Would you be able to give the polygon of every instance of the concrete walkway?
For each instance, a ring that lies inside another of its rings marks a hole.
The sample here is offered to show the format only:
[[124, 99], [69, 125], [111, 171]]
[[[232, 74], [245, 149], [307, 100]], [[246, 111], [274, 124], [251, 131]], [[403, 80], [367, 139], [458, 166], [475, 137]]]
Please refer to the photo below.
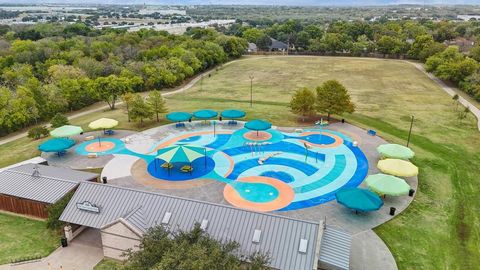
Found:
[[371, 230], [366, 230], [352, 236], [352, 242], [350, 262], [350, 270], [366, 270], [373, 269], [392, 270], [396, 270], [397, 268], [396, 262], [386, 244]]
[[87, 229], [71, 242], [70, 242], [68, 247], [64, 248], [60, 247], [47, 257], [37, 261], [33, 261], [21, 264], [11, 265], [4, 265], [0, 266], [0, 270], [57, 270], [61, 269], [66, 270], [92, 270], [103, 258], [103, 251], [101, 245], [101, 236], [99, 230]]
[[[441, 80], [436, 77], [432, 74], [426, 71], [422, 64], [407, 61], [407, 62], [412, 64], [413, 65], [419, 70], [422, 72], [432, 80], [436, 82], [442, 89], [452, 97], [459, 91], [452, 88], [447, 85]], [[477, 118], [477, 124], [479, 131], [480, 129], [480, 109], [473, 104], [469, 101], [459, 95], [459, 103], [463, 105], [464, 107], [468, 107], [473, 115]]]

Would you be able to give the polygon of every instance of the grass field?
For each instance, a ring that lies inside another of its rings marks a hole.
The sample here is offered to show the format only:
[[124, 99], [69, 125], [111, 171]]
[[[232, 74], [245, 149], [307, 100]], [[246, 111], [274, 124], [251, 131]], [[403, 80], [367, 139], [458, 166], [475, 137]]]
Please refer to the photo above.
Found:
[[13, 260], [42, 257], [46, 256], [58, 247], [60, 237], [54, 232], [47, 229], [45, 221], [34, 220], [8, 214], [0, 213], [0, 265], [3, 264], [9, 263]]
[[[287, 108], [292, 92], [301, 86], [314, 87], [329, 79], [338, 79], [348, 88], [358, 109], [354, 114], [345, 116], [346, 120], [363, 127], [376, 129], [382, 137], [392, 142], [405, 143], [412, 114], [415, 118], [411, 146], [418, 153], [413, 162], [420, 167], [419, 188], [413, 204], [403, 213], [375, 230], [390, 248], [400, 269], [478, 269], [477, 259], [480, 255], [480, 219], [478, 213], [480, 209], [478, 169], [480, 165], [480, 134], [476, 128], [474, 116], [470, 115], [463, 122], [458, 121], [451, 98], [432, 81], [412, 65], [402, 61], [352, 58], [302, 57], [287, 57], [263, 58], [257, 57], [228, 64], [186, 92], [169, 97], [166, 102], [170, 109], [191, 111], [203, 108], [221, 109], [232, 108], [246, 109], [248, 118], [261, 118], [269, 120], [280, 126], [297, 126], [302, 124]], [[158, 124], [150, 121], [143, 127], [127, 122], [125, 113], [121, 107], [117, 110], [85, 116], [75, 120], [72, 124], [80, 124], [85, 127], [87, 123], [100, 117], [112, 117], [119, 120], [122, 128], [139, 130]], [[0, 154], [7, 157], [9, 161], [35, 155], [34, 146], [39, 143], [26, 140], [0, 146]], [[254, 77], [253, 92], [254, 105], [250, 107], [250, 82], [249, 77], [252, 73]], [[0, 164], [6, 165], [2, 157]]]

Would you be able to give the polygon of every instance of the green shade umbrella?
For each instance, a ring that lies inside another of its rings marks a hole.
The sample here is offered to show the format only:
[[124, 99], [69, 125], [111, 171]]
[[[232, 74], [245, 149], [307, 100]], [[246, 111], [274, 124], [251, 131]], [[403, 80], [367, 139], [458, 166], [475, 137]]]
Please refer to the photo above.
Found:
[[182, 122], [187, 121], [193, 116], [189, 113], [185, 112], [173, 112], [166, 115], [166, 119], [172, 122]]
[[176, 145], [174, 146], [167, 147], [158, 150], [157, 154], [156, 159], [161, 159], [168, 163], [181, 162], [192, 162], [197, 159], [201, 157], [205, 157], [206, 148], [202, 147], [185, 145]]
[[78, 126], [68, 125], [66, 125], [59, 127], [49, 132], [51, 136], [56, 138], [69, 137], [81, 134], [83, 131], [83, 129], [82, 128]]
[[384, 144], [377, 147], [377, 151], [379, 152], [382, 157], [391, 158], [404, 159], [408, 159], [413, 158], [415, 154], [410, 148], [397, 144]]
[[399, 159], [386, 159], [384, 160], [380, 160], [377, 165], [378, 169], [382, 172], [388, 174], [403, 177], [412, 177], [418, 175], [418, 167], [411, 163], [411, 162]]
[[206, 120], [217, 117], [218, 115], [219, 114], [215, 111], [211, 110], [198, 110], [193, 113], [193, 116], [198, 119], [205, 120]]
[[365, 181], [366, 185], [373, 191], [381, 195], [385, 195], [396, 196], [406, 195], [409, 193], [410, 187], [403, 179], [394, 176], [383, 174], [377, 174], [373, 175], [369, 175]]
[[356, 211], [361, 211], [365, 212], [378, 210], [383, 206], [383, 202], [381, 198], [376, 194], [366, 189], [354, 188], [342, 188], [337, 192], [335, 196], [336, 196], [337, 202], [347, 207]]
[[43, 152], [61, 152], [66, 150], [75, 145], [75, 141], [71, 139], [65, 138], [54, 138], [56, 139], [51, 139], [39, 145], [38, 149]]

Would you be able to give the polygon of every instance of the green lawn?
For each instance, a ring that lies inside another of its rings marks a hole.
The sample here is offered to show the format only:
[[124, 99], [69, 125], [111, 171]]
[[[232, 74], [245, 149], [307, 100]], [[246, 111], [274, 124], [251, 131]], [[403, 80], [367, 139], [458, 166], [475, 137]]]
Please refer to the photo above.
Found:
[[[381, 136], [392, 142], [405, 143], [411, 115], [415, 115], [416, 121], [414, 127], [411, 147], [418, 153], [413, 162], [420, 167], [419, 188], [414, 203], [403, 213], [375, 230], [391, 249], [400, 269], [474, 269], [478, 267], [476, 258], [480, 257], [480, 211], [478, 169], [480, 165], [480, 134], [476, 128], [476, 121], [472, 115], [462, 122], [458, 122], [451, 98], [434, 83], [412, 65], [400, 61], [353, 58], [303, 57], [285, 57], [263, 58], [257, 57], [228, 64], [186, 92], [167, 98], [169, 109], [191, 111], [203, 108], [223, 109], [238, 108], [246, 110], [249, 118], [264, 118], [280, 126], [297, 126], [302, 124], [287, 108], [292, 92], [301, 86], [314, 87], [329, 79], [336, 79], [346, 85], [358, 107], [353, 115], [344, 116], [347, 120], [363, 127], [376, 129]], [[121, 107], [116, 110], [81, 117], [72, 122], [83, 126], [100, 117], [112, 117], [119, 120], [122, 128], [138, 130], [155, 126], [157, 122], [149, 122], [143, 127], [127, 122], [125, 113]], [[0, 146], [0, 156], [8, 156], [9, 163], [21, 158], [16, 155], [33, 155], [35, 143], [24, 141]], [[250, 109], [250, 81], [248, 77], [254, 73], [254, 104]], [[1, 164], [7, 164], [2, 157]]]
[[116, 270], [121, 268], [121, 262], [115, 260], [109, 259], [104, 259], [98, 263], [94, 268], [94, 270]]
[[46, 222], [37, 220], [29, 219], [4, 213], [0, 213], [0, 265], [3, 264], [9, 263], [13, 260], [42, 257], [46, 256], [58, 247], [60, 242], [60, 238], [56, 233], [51, 231], [46, 228]]

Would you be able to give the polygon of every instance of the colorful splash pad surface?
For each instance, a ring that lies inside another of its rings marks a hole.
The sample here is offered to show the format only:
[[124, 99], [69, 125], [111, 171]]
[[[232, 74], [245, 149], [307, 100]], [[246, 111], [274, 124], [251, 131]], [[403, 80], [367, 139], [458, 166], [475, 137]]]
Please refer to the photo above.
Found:
[[[256, 137], [256, 133], [246, 129], [224, 130], [218, 126], [214, 136], [213, 130], [206, 127], [190, 131], [178, 130], [152, 145], [150, 154], [137, 153], [126, 148], [122, 141], [117, 139], [109, 139], [115, 146], [110, 149], [96, 154], [125, 154], [139, 157], [147, 163], [147, 173], [155, 179], [179, 183], [205, 179], [212, 179], [226, 184], [223, 194], [226, 201], [237, 207], [259, 211], [281, 211], [301, 209], [325, 203], [334, 199], [336, 191], [343, 187], [354, 187], [359, 185], [367, 175], [368, 167], [368, 160], [358, 147], [354, 147], [350, 138], [339, 132], [323, 129], [314, 129], [299, 133], [285, 133], [273, 129], [267, 130], [261, 140], [250, 140], [249, 134]], [[170, 171], [160, 166], [165, 162], [154, 158], [157, 149], [177, 144], [188, 144], [207, 148], [207, 158], [200, 158], [192, 162], [193, 171], [189, 173], [180, 171], [181, 167], [188, 164], [174, 164]], [[89, 154], [88, 141], [76, 148], [78, 154]]]

